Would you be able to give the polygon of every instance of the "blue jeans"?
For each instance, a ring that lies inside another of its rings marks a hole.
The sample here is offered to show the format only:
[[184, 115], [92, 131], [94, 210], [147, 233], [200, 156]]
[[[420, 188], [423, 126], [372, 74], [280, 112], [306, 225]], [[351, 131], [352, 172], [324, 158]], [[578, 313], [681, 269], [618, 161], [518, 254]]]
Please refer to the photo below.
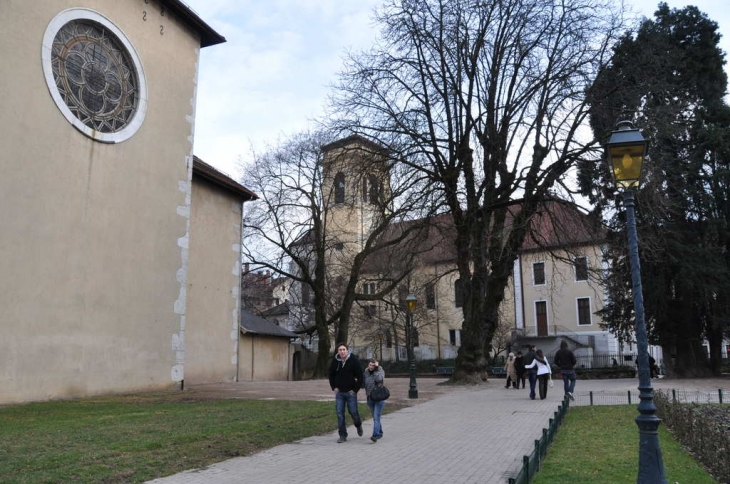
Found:
[[576, 374], [574, 370], [561, 370], [564, 386], [564, 390], [566, 395], [569, 393], [573, 393], [575, 387], [576, 381]]
[[362, 422], [358, 412], [357, 401], [357, 396], [351, 392], [338, 391], [336, 394], [336, 411], [338, 422], [338, 431], [340, 436], [345, 438], [348, 436], [345, 415], [345, 405], [347, 409], [353, 420], [355, 426], [359, 428], [362, 424]]
[[385, 403], [384, 399], [383, 401], [375, 402], [369, 398], [367, 400], [367, 404], [370, 409], [373, 419], [374, 424], [373, 429], [372, 437], [379, 438], [383, 436], [383, 433], [381, 423], [381, 416]]
[[529, 383], [530, 387], [530, 398], [534, 399], [535, 397], [535, 392], [537, 380], [537, 370], [533, 370], [531, 368], [528, 372]]

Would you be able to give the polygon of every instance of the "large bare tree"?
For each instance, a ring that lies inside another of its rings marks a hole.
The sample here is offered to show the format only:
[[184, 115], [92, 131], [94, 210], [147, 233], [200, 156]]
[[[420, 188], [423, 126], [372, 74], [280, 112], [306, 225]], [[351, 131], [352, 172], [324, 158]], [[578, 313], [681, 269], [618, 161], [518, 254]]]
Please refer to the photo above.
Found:
[[[419, 245], [420, 222], [405, 222], [407, 216], [417, 216], [412, 207], [422, 207], [418, 175], [392, 166], [388, 151], [364, 139], [350, 138], [336, 142], [322, 132], [297, 134], [261, 155], [257, 155], [245, 171], [245, 184], [260, 196], [258, 202], [246, 206], [243, 248], [244, 260], [291, 279], [294, 299], [290, 309], [297, 322], [295, 331], [318, 336], [318, 357], [314, 377], [323, 376], [328, 368], [333, 336], [339, 341], [348, 341], [351, 312], [356, 301], [377, 301], [393, 290], [410, 271]], [[348, 217], [367, 208], [368, 214], [356, 228], [362, 232], [352, 234], [347, 232]], [[368, 280], [378, 282], [376, 291], [363, 291], [362, 271], [369, 271]], [[341, 180], [328, 168], [328, 163], [337, 163], [347, 174], [347, 181]]]
[[530, 220], [553, 189], [568, 188], [562, 181], [579, 160], [595, 155], [596, 142], [578, 135], [591, 136], [583, 127], [586, 117], [585, 95], [597, 73], [605, 66], [621, 17], [612, 3], [595, 0], [388, 0], [375, 16], [382, 29], [379, 42], [371, 51], [350, 55], [333, 101], [340, 127], [391, 147], [400, 154], [399, 162], [428, 180], [433, 196], [453, 218], [456, 261], [465, 298], [463, 306], [463, 335], [454, 379], [476, 381], [484, 378], [490, 346], [498, 321], [499, 308], [519, 249], [529, 232]]

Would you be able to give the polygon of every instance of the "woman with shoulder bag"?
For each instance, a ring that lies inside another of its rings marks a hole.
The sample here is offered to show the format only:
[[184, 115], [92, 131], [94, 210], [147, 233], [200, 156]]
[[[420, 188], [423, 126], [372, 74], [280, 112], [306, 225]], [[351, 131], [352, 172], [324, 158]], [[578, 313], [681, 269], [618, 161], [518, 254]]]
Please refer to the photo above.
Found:
[[371, 398], [374, 389], [378, 386], [383, 386], [384, 378], [384, 370], [379, 365], [378, 360], [374, 358], [369, 361], [368, 365], [363, 374], [364, 377], [363, 381], [366, 392], [367, 399], [367, 403], [373, 418], [373, 432], [370, 440], [375, 443], [383, 436], [381, 421], [382, 412], [385, 404], [385, 400], [375, 401]]

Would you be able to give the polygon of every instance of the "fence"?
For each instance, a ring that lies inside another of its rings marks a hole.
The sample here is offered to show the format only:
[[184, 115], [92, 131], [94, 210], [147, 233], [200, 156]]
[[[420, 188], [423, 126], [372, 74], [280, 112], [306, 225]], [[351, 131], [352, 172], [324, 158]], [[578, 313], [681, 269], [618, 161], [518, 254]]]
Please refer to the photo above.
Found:
[[[587, 392], [575, 392], [573, 406], [638, 404], [640, 402], [639, 397], [640, 392], [637, 390], [628, 390], [624, 392], [617, 392], [603, 391], [595, 392], [591, 391]], [[707, 392], [691, 390], [663, 390], [674, 403], [723, 403], [728, 401], [727, 390], [719, 389], [715, 391]]]
[[529, 484], [532, 480], [535, 474], [539, 471], [542, 462], [547, 454], [547, 450], [554, 438], [560, 425], [562, 424], [569, 405], [569, 400], [565, 398], [554, 414], [554, 418], [549, 419], [549, 423], [548, 428], [542, 428], [542, 438], [535, 440], [534, 449], [529, 456], [523, 456], [523, 464], [521, 469], [517, 476], [508, 478], [509, 484]]

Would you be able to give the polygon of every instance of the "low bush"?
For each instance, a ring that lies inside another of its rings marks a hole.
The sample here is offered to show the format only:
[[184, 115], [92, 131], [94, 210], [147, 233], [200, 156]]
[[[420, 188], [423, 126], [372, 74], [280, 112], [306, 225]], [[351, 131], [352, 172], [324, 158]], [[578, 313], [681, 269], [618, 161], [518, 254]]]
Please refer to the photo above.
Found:
[[730, 482], [730, 460], [728, 456], [730, 452], [730, 406], [726, 405], [687, 403], [674, 402], [668, 394], [658, 390], [653, 398], [663, 422], [679, 442], [701, 462], [716, 479], [721, 482]]

